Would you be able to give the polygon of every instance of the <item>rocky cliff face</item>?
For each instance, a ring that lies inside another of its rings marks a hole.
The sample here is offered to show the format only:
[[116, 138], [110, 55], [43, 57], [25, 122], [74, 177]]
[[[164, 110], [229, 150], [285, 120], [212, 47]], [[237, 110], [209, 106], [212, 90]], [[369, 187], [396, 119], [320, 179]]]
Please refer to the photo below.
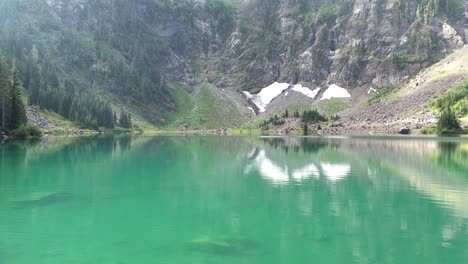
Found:
[[[135, 1], [131, 9], [123, 12], [135, 12], [134, 22], [140, 22], [159, 38], [164, 40], [166, 72], [174, 76], [176, 80], [192, 85], [202, 80], [194, 78], [195, 71], [210, 71], [212, 81], [223, 83], [230, 82], [254, 92], [258, 88], [274, 81], [297, 82], [307, 82], [323, 85], [327, 83], [337, 83], [350, 88], [367, 84], [372, 84], [378, 87], [389, 87], [398, 85], [422, 69], [441, 59], [464, 44], [464, 17], [459, 14], [453, 18], [439, 9], [436, 13], [428, 1], [372, 0], [325, 1], [319, 0], [257, 0], [243, 1], [232, 16], [234, 26], [215, 30], [216, 18], [206, 10], [205, 1], [185, 1], [190, 12], [182, 14], [173, 1], [163, 1], [157, 6], [154, 1]], [[46, 0], [61, 21], [82, 30], [97, 30], [100, 26], [112, 33], [114, 20], [119, 19], [119, 1], [96, 1], [100, 4], [83, 1]], [[207, 61], [207, 69], [190, 69], [190, 63], [199, 59]], [[254, 29], [245, 29], [246, 23], [251, 23]], [[221, 33], [229, 37], [225, 41], [221, 41]]]
[[[454, 17], [450, 17], [439, 9], [438, 11], [428, 10], [432, 7], [423, 1], [372, 0], [337, 1], [333, 4], [317, 1], [303, 1], [304, 7], [300, 8], [299, 1], [291, 0], [282, 0], [278, 4], [273, 12], [277, 15], [277, 24], [272, 34], [276, 37], [272, 52], [266, 56], [256, 56], [254, 60], [243, 62], [243, 56], [258, 43], [252, 44], [251, 36], [235, 32], [231, 40], [240, 50], [227, 55], [240, 54], [238, 65], [233, 66], [233, 72], [239, 72], [245, 83], [239, 84], [246, 89], [252, 89], [251, 84], [258, 85], [258, 81], [270, 82], [277, 80], [294, 83], [299, 82], [309, 82], [318, 85], [329, 83], [337, 83], [349, 88], [370, 84], [379, 87], [390, 87], [398, 85], [422, 69], [441, 59], [454, 50], [462, 47], [464, 43], [463, 18], [458, 11]], [[249, 5], [261, 2], [252, 0]], [[247, 4], [244, 9], [253, 9]], [[262, 17], [255, 13], [254, 17]], [[239, 65], [247, 71], [239, 69]], [[244, 12], [241, 6], [240, 12]]]
[[[19, 18], [26, 16], [39, 21], [39, 10], [44, 11], [54, 26], [40, 26], [29, 42], [35, 43], [40, 36], [49, 36], [48, 45], [56, 45], [55, 49], [46, 53], [59, 59], [68, 56], [88, 56], [87, 61], [80, 61], [82, 68], [77, 68], [72, 60], [62, 62], [65, 71], [75, 71], [70, 76], [92, 76], [92, 83], [122, 98], [126, 98], [125, 103], [140, 108], [153, 122], [165, 123], [165, 111], [179, 111], [172, 93], [174, 83], [182, 84], [186, 91], [192, 93], [199, 83], [208, 83], [219, 88], [232, 90], [241, 89], [256, 93], [259, 89], [276, 81], [292, 83], [304, 83], [317, 87], [335, 83], [348, 89], [370, 85], [381, 88], [397, 86], [421, 70], [438, 61], [454, 50], [463, 46], [467, 37], [463, 8], [464, 0], [246, 0], [234, 5], [222, 0], [100, 0], [96, 1], [80, 0], [10, 0], [8, 5], [18, 7], [4, 16], [13, 15]], [[70, 42], [74, 45], [67, 54], [60, 53]], [[153, 102], [151, 109], [144, 107]], [[70, 36], [74, 37], [73, 41], [66, 40]]]

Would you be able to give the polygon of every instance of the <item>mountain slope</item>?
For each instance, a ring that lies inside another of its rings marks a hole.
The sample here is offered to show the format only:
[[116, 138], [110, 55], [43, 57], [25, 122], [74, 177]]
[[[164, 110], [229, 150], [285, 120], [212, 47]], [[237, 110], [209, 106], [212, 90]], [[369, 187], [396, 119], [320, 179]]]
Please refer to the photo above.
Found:
[[464, 47], [436, 64], [421, 72], [414, 78], [405, 84], [386, 95], [382, 96], [376, 95], [367, 103], [371, 105], [365, 105], [340, 113], [342, 120], [339, 125], [335, 125], [324, 130], [324, 133], [396, 133], [402, 128], [408, 128], [412, 130], [417, 131], [437, 124], [438, 118], [438, 114], [432, 110], [428, 103], [429, 102], [450, 90], [454, 87], [461, 84], [468, 85], [468, 47]]
[[[249, 118], [277, 113], [288, 108], [306, 109], [316, 107], [331, 114], [356, 104], [365, 99], [364, 93], [371, 87], [379, 91], [404, 84], [421, 70], [428, 67], [464, 45], [464, 27], [463, 0], [349, 0], [339, 1], [317, 0], [245, 0], [241, 1], [205, 0], [135, 0], [2, 0], [0, 4], [0, 48], [24, 75], [23, 83], [31, 96], [33, 103], [79, 121], [82, 126], [99, 123], [97, 113], [78, 112], [86, 118], [71, 116], [69, 106], [96, 105], [95, 98], [112, 104], [105, 111], [125, 109], [161, 127], [214, 128], [235, 127]], [[275, 97], [263, 112], [244, 93], [254, 94], [275, 82], [289, 83], [289, 96]], [[350, 92], [351, 99], [323, 101], [318, 100], [332, 83]], [[294, 84], [301, 84], [313, 90], [321, 89], [316, 99], [292, 90]]]

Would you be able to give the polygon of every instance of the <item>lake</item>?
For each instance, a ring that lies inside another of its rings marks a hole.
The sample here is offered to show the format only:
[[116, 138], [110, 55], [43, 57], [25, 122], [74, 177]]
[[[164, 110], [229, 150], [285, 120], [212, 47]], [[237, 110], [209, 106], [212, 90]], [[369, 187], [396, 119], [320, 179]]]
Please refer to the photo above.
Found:
[[95, 138], [45, 138], [39, 141], [8, 141], [0, 145], [0, 264], [81, 263], [118, 264], [141, 263], [380, 263], [468, 263], [468, 138], [360, 137], [285, 138], [231, 137], [140, 137], [123, 136]]

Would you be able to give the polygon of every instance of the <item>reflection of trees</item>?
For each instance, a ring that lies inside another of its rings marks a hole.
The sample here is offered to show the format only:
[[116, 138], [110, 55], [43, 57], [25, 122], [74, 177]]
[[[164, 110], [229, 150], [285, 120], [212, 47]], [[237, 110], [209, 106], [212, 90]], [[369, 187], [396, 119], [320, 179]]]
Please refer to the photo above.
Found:
[[327, 142], [322, 139], [318, 138], [304, 138], [300, 137], [294, 138], [274, 137], [272, 138], [261, 138], [262, 142], [266, 143], [275, 149], [283, 149], [287, 154], [291, 149], [296, 153], [300, 151], [311, 154], [316, 153], [321, 149], [325, 147], [338, 147], [339, 145], [331, 142]]
[[19, 141], [13, 140], [15, 141], [6, 141], [0, 145], [0, 185], [3, 185], [2, 181], [7, 181], [13, 179], [16, 175], [20, 175], [24, 168], [24, 164], [27, 156], [27, 150], [36, 146], [39, 144], [39, 140], [23, 140]]
[[122, 151], [126, 151], [130, 149], [132, 141], [132, 136], [130, 135], [127, 135], [119, 137], [117, 141], [119, 142], [120, 147]]
[[459, 142], [438, 142], [439, 152], [436, 156], [436, 160], [438, 164], [446, 168], [455, 169], [462, 171], [468, 171], [468, 149], [461, 148], [464, 146], [468, 146], [468, 144], [464, 144]]

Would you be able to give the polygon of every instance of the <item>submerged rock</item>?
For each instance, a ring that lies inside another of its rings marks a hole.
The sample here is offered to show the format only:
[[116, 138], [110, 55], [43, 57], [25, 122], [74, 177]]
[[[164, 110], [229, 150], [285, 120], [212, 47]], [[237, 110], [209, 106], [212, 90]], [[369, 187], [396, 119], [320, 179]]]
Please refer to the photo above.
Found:
[[52, 193], [41, 197], [36, 199], [24, 200], [18, 201], [15, 203], [17, 207], [26, 207], [43, 206], [50, 205], [67, 202], [71, 200], [74, 196], [70, 193], [64, 192], [59, 192], [55, 193]]
[[246, 238], [232, 237], [220, 237], [216, 238], [210, 237], [203, 237], [188, 242], [187, 245], [189, 249], [197, 251], [202, 252], [213, 254], [228, 255], [239, 255], [247, 253], [259, 247], [259, 243], [254, 240]]

